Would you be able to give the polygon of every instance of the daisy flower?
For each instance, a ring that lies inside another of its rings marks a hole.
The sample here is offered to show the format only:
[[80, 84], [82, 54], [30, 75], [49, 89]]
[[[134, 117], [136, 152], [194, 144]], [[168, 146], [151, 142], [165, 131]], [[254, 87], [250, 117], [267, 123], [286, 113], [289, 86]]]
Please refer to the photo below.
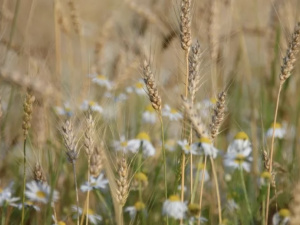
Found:
[[189, 154], [192, 153], [194, 155], [199, 155], [199, 153], [198, 153], [196, 148], [192, 148], [191, 146], [185, 138], [183, 141], [179, 141], [177, 142], [178, 144], [182, 149], [185, 153], [185, 154]]
[[[35, 204], [31, 201], [27, 201], [29, 200], [25, 201], [24, 204], [25, 208], [32, 208], [36, 211], [40, 211], [40, 208], [38, 206], [34, 205]], [[21, 210], [23, 206], [23, 204], [21, 203], [17, 205], [18, 209], [20, 209]]]
[[108, 183], [108, 180], [106, 179], [104, 179], [104, 174], [102, 173], [96, 178], [92, 176], [90, 178], [90, 182], [86, 182], [85, 184], [80, 186], [81, 191], [84, 192], [97, 189], [105, 189]]
[[204, 172], [204, 182], [207, 182], [210, 178], [209, 174], [207, 170], [208, 169], [204, 169], [204, 164], [202, 163], [198, 163], [197, 168], [198, 169], [200, 173], [199, 174], [199, 182], [201, 182], [203, 174]]
[[[88, 209], [84, 211], [79, 206], [79, 214], [85, 216], [88, 214], [88, 218], [89, 222], [93, 224], [97, 224], [98, 221], [102, 221], [102, 217], [101, 216], [96, 214], [92, 209]], [[77, 213], [77, 206], [72, 206], [72, 211], [76, 213]]]
[[131, 186], [132, 190], [137, 190], [141, 187], [142, 188], [146, 188], [144, 187], [148, 186], [148, 178], [146, 174], [142, 172], [137, 172], [134, 176], [132, 182], [131, 181]]
[[280, 210], [278, 211], [280, 212], [275, 213], [272, 219], [272, 224], [275, 225], [287, 225], [290, 220], [290, 211], [287, 209], [282, 209]]
[[151, 144], [149, 135], [147, 133], [143, 132], [142, 132], [137, 135], [136, 139], [129, 140], [128, 143], [128, 147], [133, 153], [137, 153], [139, 150], [141, 146], [143, 154], [146, 157], [155, 155], [156, 150], [155, 149], [152, 144]]
[[239, 206], [234, 200], [234, 199], [230, 197], [227, 199], [227, 203], [226, 205], [227, 209], [231, 212], [235, 212], [235, 211], [239, 210], [240, 207]]
[[162, 116], [168, 117], [169, 119], [169, 120], [173, 121], [177, 121], [183, 118], [182, 114], [175, 109], [170, 107], [169, 105], [164, 105], [164, 107], [162, 111]]
[[[283, 127], [282, 126], [280, 123], [275, 123], [275, 130], [274, 137], [277, 138], [281, 139], [285, 136], [286, 132], [286, 129]], [[266, 136], [270, 138], [271, 138], [273, 134], [273, 128], [274, 124], [273, 122], [268, 130], [267, 129]]]
[[137, 213], [137, 212], [141, 212], [145, 213], [145, 204], [142, 202], [141, 201], [137, 201], [133, 206], [126, 207], [124, 210], [124, 211], [129, 213], [129, 214], [132, 221], [135, 217]]
[[157, 116], [156, 112], [153, 108], [152, 105], [148, 105], [142, 115], [142, 121], [146, 123], [155, 124], [156, 122]]
[[268, 171], [265, 171], [260, 174], [259, 182], [259, 186], [261, 187], [265, 186], [266, 187], [270, 182], [272, 178], [271, 172], [270, 174]]
[[0, 207], [4, 206], [5, 205], [17, 206], [14, 203], [20, 199], [17, 197], [12, 197], [13, 192], [12, 187], [13, 187], [13, 183], [10, 183], [7, 187], [3, 189], [3, 188], [0, 187]]
[[56, 113], [56, 114], [61, 115], [65, 116], [63, 115], [65, 115], [69, 117], [71, 117], [73, 113], [71, 109], [70, 104], [69, 102], [65, 102], [63, 106], [64, 107], [60, 107], [58, 106], [54, 108]]
[[146, 90], [145, 92], [146, 88], [143, 80], [139, 80], [139, 81], [135, 83], [133, 87], [127, 87], [126, 90], [128, 93], [136, 92], [135, 93], [141, 96], [143, 96], [147, 95]]
[[218, 151], [213, 145], [210, 139], [206, 137], [201, 137], [198, 142], [192, 144], [191, 147], [191, 151], [195, 151], [201, 153], [199, 154], [204, 154], [206, 156], [211, 156], [212, 158], [216, 158], [218, 153]]
[[200, 212], [200, 205], [191, 203], [191, 204], [188, 205], [188, 209], [189, 215], [191, 215], [190, 219], [189, 217], [189, 222], [188, 224], [190, 225], [197, 224], [197, 222], [199, 219], [201, 223], [207, 222], [207, 219], [203, 217], [198, 217], [198, 216]]
[[102, 87], [105, 87], [110, 90], [111, 88], [112, 90], [112, 82], [108, 80], [106, 76], [102, 75], [90, 75], [91, 79], [92, 77], [92, 82], [97, 84]]
[[[26, 197], [31, 201], [34, 202], [41, 202], [45, 204], [50, 200], [51, 189], [48, 185], [44, 183], [40, 183], [35, 181], [32, 181], [26, 184], [27, 189], [25, 192]], [[54, 190], [53, 192], [52, 201], [54, 202], [58, 200], [59, 196], [58, 192]]]
[[250, 172], [252, 159], [251, 154], [252, 149], [250, 148], [248, 148], [240, 153], [231, 152], [233, 153], [226, 152], [228, 153], [225, 156], [224, 162], [224, 166], [226, 167], [234, 170], [238, 168], [241, 168], [248, 172]]
[[241, 153], [245, 151], [246, 152], [252, 151], [251, 143], [250, 143], [248, 135], [244, 132], [238, 132], [235, 136], [233, 141], [232, 142], [229, 146], [227, 150], [228, 155], [229, 154], [234, 153]]
[[176, 141], [173, 139], [169, 139], [165, 141], [165, 146], [164, 144], [165, 149], [171, 152], [175, 151], [176, 149]]
[[185, 216], [185, 214], [188, 210], [186, 203], [181, 202], [179, 197], [176, 195], [172, 195], [163, 203], [162, 214], [165, 215], [166, 215], [175, 219], [183, 219]]
[[86, 110], [91, 109], [92, 111], [99, 112], [99, 113], [103, 112], [103, 108], [97, 103], [93, 101], [91, 101], [83, 100], [85, 101], [81, 104], [80, 109], [84, 111], [88, 111]]
[[121, 135], [123, 136], [121, 136], [119, 141], [113, 141], [113, 148], [117, 151], [123, 151], [125, 153], [129, 152], [127, 151], [131, 151], [131, 150], [128, 146], [128, 142], [125, 138], [125, 136]]

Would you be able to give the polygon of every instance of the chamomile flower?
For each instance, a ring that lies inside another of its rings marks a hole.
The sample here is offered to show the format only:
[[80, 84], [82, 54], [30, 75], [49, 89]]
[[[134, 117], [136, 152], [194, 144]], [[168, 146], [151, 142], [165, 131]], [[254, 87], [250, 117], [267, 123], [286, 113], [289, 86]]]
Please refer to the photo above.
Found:
[[108, 183], [108, 180], [106, 179], [104, 179], [104, 174], [102, 173], [96, 178], [92, 176], [90, 178], [90, 182], [86, 182], [85, 184], [80, 186], [81, 191], [84, 192], [97, 189], [105, 189]]
[[[285, 136], [286, 132], [286, 129], [279, 123], [275, 123], [275, 130], [274, 137], [277, 138], [281, 139]], [[273, 122], [268, 130], [267, 129], [266, 136], [270, 138], [271, 138], [273, 134], [273, 128], [274, 124]]]
[[[39, 183], [35, 181], [32, 181], [26, 184], [27, 189], [25, 192], [26, 197], [31, 201], [34, 202], [40, 202], [46, 204], [50, 200], [51, 188], [47, 184], [43, 183]], [[58, 192], [54, 190], [53, 192], [52, 201], [54, 202], [58, 200], [59, 196]]]
[[139, 188], [142, 188], [143, 189], [148, 186], [148, 178], [146, 174], [142, 172], [137, 172], [134, 176], [132, 181], [131, 184], [131, 189], [134, 190], [139, 190]]
[[185, 153], [186, 154], [188, 154], [192, 153], [194, 155], [199, 155], [199, 151], [198, 153], [196, 148], [192, 148], [191, 146], [185, 138], [183, 141], [179, 141], [177, 142], [179, 146], [180, 146]]
[[182, 114], [175, 109], [170, 107], [169, 105], [164, 105], [164, 107], [162, 111], [162, 115], [169, 118], [169, 120], [173, 121], [177, 121], [183, 118]]
[[112, 82], [108, 80], [106, 76], [102, 75], [90, 75], [92, 78], [92, 82], [97, 84], [102, 87], [106, 87], [108, 90], [112, 89]]
[[157, 119], [157, 114], [155, 110], [154, 109], [151, 104], [147, 106], [145, 111], [143, 112], [142, 117], [142, 121], [145, 123], [155, 124]]
[[182, 219], [184, 218], [186, 213], [188, 210], [187, 204], [180, 201], [180, 198], [176, 195], [172, 195], [163, 203], [162, 214], [165, 215], [166, 215], [175, 219]]
[[[93, 224], [97, 224], [99, 222], [97, 221], [102, 221], [102, 217], [101, 216], [96, 214], [92, 209], [88, 209], [84, 211], [83, 210], [83, 209], [79, 207], [79, 214], [85, 216], [88, 214], [88, 218], [89, 222]], [[72, 206], [72, 211], [76, 213], [77, 213], [77, 206]]]
[[198, 224], [199, 219], [201, 223], [202, 224], [208, 221], [206, 218], [202, 217], [198, 217], [192, 216], [194, 217], [190, 217], [188, 223], [189, 225], [193, 225]]
[[129, 140], [128, 143], [128, 147], [133, 153], [137, 153], [139, 150], [141, 146], [143, 154], [146, 158], [147, 157], [155, 155], [156, 150], [155, 149], [152, 144], [151, 144], [149, 135], [147, 133], [143, 132], [142, 132], [137, 135], [136, 139]]
[[232, 169], [234, 170], [238, 168], [241, 168], [248, 172], [250, 172], [252, 159], [251, 154], [252, 149], [251, 148], [247, 148], [247, 150], [245, 150], [240, 153], [234, 153], [236, 152], [231, 153], [227, 152], [227, 153], [225, 156], [224, 162], [224, 166], [230, 169]]
[[165, 141], [165, 146], [164, 144], [165, 149], [171, 152], [174, 152], [176, 149], [176, 141], [173, 139], [169, 139]]
[[272, 180], [272, 176], [270, 172], [266, 171], [262, 172], [260, 175], [259, 182], [259, 186], [262, 187], [266, 187], [270, 182]]
[[202, 163], [198, 163], [197, 168], [198, 169], [200, 173], [199, 174], [199, 182], [203, 181], [202, 180], [202, 176], [204, 176], [204, 182], [207, 182], [210, 178], [209, 174], [206, 168], [204, 170], [204, 164]]
[[103, 112], [103, 108], [97, 103], [93, 101], [83, 100], [85, 101], [81, 104], [80, 109], [84, 111], [88, 111], [86, 110], [91, 109], [93, 111], [101, 113]]
[[272, 224], [275, 225], [287, 225], [290, 220], [290, 211], [287, 209], [282, 209], [280, 210], [278, 211], [280, 212], [275, 213], [272, 219]]
[[229, 154], [234, 153], [241, 153], [245, 152], [248, 153], [252, 151], [251, 143], [250, 143], [248, 135], [244, 132], [238, 132], [235, 136], [233, 141], [232, 142], [229, 146], [227, 150], [228, 155]]
[[12, 190], [13, 184], [14, 183], [10, 183], [7, 187], [3, 189], [0, 185], [0, 207], [6, 205], [16, 206], [15, 203], [15, 202], [19, 200], [19, 198], [17, 197], [12, 197], [13, 193], [13, 188]]
[[143, 202], [139, 201], [138, 201], [132, 206], [126, 207], [124, 210], [124, 211], [129, 213], [131, 220], [134, 220], [135, 217], [138, 211], [139, 212], [145, 213], [145, 204]]
[[188, 211], [190, 218], [189, 217], [189, 222], [188, 224], [190, 225], [197, 224], [197, 222], [199, 219], [201, 223], [207, 222], [207, 219], [203, 217], [200, 217], [198, 216], [200, 212], [200, 205], [192, 203], [191, 202], [188, 206]]
[[212, 158], [216, 158], [218, 153], [218, 150], [213, 146], [212, 142], [209, 138], [205, 137], [201, 137], [198, 142], [192, 144], [191, 147], [191, 151], [195, 151], [201, 153], [199, 154], [204, 154], [206, 156], [211, 156]]
[[143, 80], [139, 80], [139, 81], [135, 83], [133, 87], [127, 87], [126, 89], [127, 93], [131, 93], [134, 92], [139, 95], [142, 96], [146, 96], [147, 94], [145, 90], [146, 90], [146, 88]]
[[128, 142], [125, 138], [125, 136], [121, 136], [119, 141], [114, 140], [113, 143], [113, 148], [117, 151], [124, 151], [122, 152], [127, 153], [128, 151], [132, 151], [131, 150], [128, 146]]
[[56, 113], [56, 114], [64, 116], [64, 115], [70, 117], [71, 117], [73, 113], [71, 109], [70, 104], [69, 102], [65, 102], [63, 106], [61, 107], [58, 106], [54, 108]]
[[240, 207], [239, 206], [234, 200], [234, 199], [230, 197], [227, 199], [227, 203], [226, 205], [227, 209], [231, 212], [235, 212], [235, 211], [239, 210]]
[[[36, 211], [40, 211], [40, 208], [38, 206], [34, 205], [35, 204], [31, 201], [27, 201], [29, 200], [25, 201], [24, 204], [25, 208], [31, 208], [35, 210]], [[21, 203], [17, 205], [18, 209], [20, 209], [21, 210], [23, 206], [23, 204]]]

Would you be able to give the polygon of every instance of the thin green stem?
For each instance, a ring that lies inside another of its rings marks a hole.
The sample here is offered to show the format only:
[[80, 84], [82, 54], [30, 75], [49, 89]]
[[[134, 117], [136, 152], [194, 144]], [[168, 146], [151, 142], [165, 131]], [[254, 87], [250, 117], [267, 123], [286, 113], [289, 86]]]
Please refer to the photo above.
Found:
[[[283, 82], [280, 82], [280, 84], [277, 97], [275, 111], [274, 119], [273, 124], [273, 130], [271, 142], [271, 147], [269, 157], [270, 157], [270, 161], [269, 165], [270, 165], [269, 169], [269, 173], [272, 174], [273, 158], [274, 151], [275, 133], [275, 128], [277, 119], [279, 104], [280, 96], [282, 88]], [[267, 195], [266, 208], [266, 219], [265, 221], [266, 225], [268, 225], [268, 217], [269, 211], [270, 195], [271, 185], [269, 182], [268, 187]]]
[[7, 203], [4, 203], [2, 211], [1, 220], [1, 225], [5, 225], [6, 217], [7, 207]]
[[72, 164], [74, 177], [75, 188], [76, 196], [77, 212], [77, 225], [79, 225], [79, 199], [78, 192], [77, 181], [76, 172], [75, 163], [73, 160]]
[[111, 223], [112, 224], [114, 224], [111, 212], [111, 210], [107, 204], [104, 198], [99, 190], [96, 190], [95, 192], [97, 196], [100, 201], [101, 202], [102, 202], [109, 216]]
[[23, 167], [24, 165], [23, 170], [23, 182], [22, 199], [22, 211], [21, 224], [24, 225], [25, 211], [25, 196], [26, 180], [26, 139], [27, 141], [26, 137], [25, 137], [23, 145], [23, 154], [24, 156]]
[[[89, 206], [89, 199], [90, 191], [88, 188], [87, 195], [87, 201], [86, 206], [87, 204], [86, 209], [86, 225], [88, 225], [89, 217], [88, 218]], [[90, 186], [90, 156], [88, 156], [88, 186]]]
[[222, 224], [222, 219], [221, 204], [219, 189], [218, 180], [214, 164], [214, 160], [211, 155], [210, 158], [212, 169], [214, 179], [216, 188], [217, 199], [218, 205], [218, 210], [219, 220], [219, 224]]
[[249, 201], [246, 188], [244, 176], [243, 171], [242, 165], [240, 165], [239, 171], [242, 184], [244, 194], [247, 208], [249, 214], [251, 218], [251, 223], [254, 224], [253, 221], [252, 212]]
[[[207, 157], [205, 154], [204, 161], [204, 166], [202, 172], [202, 177], [200, 189], [199, 204], [199, 208], [200, 208], [199, 212], [199, 216], [198, 216], [199, 218], [201, 217], [202, 201], [203, 195], [204, 179], [205, 172], [206, 168], [207, 161]], [[200, 219], [198, 221], [198, 225], [200, 225], [201, 221]]]

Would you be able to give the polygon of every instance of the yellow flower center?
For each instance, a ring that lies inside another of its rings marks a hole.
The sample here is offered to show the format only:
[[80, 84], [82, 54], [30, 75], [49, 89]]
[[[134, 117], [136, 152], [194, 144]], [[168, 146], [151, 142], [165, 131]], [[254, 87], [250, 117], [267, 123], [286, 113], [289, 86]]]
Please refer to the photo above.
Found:
[[144, 132], [140, 132], [137, 136], [137, 139], [150, 141], [150, 138], [148, 134]]
[[66, 225], [66, 223], [62, 221], [60, 221], [59, 220], [58, 225]]
[[89, 103], [89, 107], [90, 105], [91, 107], [96, 105], [97, 104], [93, 101], [89, 101], [88, 105]]
[[267, 171], [263, 171], [265, 172], [262, 172], [260, 176], [263, 178], [268, 179], [269, 179], [273, 176]]
[[180, 201], [180, 200], [179, 196], [175, 195], [171, 195], [169, 198], [169, 199], [171, 202]]
[[99, 75], [98, 74], [97, 79], [102, 80], [106, 80], [106, 77], [103, 75]]
[[124, 141], [120, 143], [121, 147], [127, 147], [128, 144], [127, 141]]
[[147, 175], [141, 172], [139, 172], [135, 174], [134, 177], [137, 181], [139, 181], [143, 182], [144, 180], [144, 182], [148, 181], [148, 177], [146, 176]]
[[170, 111], [172, 114], [175, 114], [179, 112], [175, 109], [173, 108], [172, 107]]
[[137, 211], [140, 211], [144, 209], [145, 208], [145, 204], [143, 202], [139, 201], [135, 203], [134, 206]]
[[203, 143], [212, 144], [212, 142], [209, 138], [205, 137], [201, 137], [199, 141], [199, 142]]
[[279, 211], [279, 215], [282, 217], [289, 217], [290, 215], [290, 211], [287, 209], [282, 209]]
[[147, 104], [146, 111], [153, 112], [155, 111], [151, 104], [149, 104], [148, 106]]
[[37, 191], [36, 194], [37, 197], [41, 198], [45, 198], [46, 197], [46, 193], [42, 191]]
[[95, 182], [90, 183], [91, 186], [94, 186], [98, 183]]
[[137, 82], [135, 85], [136, 88], [139, 89], [143, 89], [144, 86], [142, 82]]
[[33, 202], [31, 201], [25, 201], [25, 202], [28, 206], [32, 206], [33, 204]]
[[[275, 125], [275, 129], [279, 129], [282, 128], [281, 124], [276, 122]], [[272, 123], [271, 126], [272, 129], [274, 127], [274, 123]]]
[[190, 146], [191, 145], [187, 144], [183, 146], [185, 147], [184, 148], [189, 151], [190, 150]]
[[246, 157], [245, 156], [241, 154], [237, 154], [234, 161], [239, 164], [240, 164], [244, 162]]
[[211, 97], [213, 98], [210, 98], [211, 103], [216, 104], [217, 100], [215, 97]]
[[197, 167], [199, 171], [200, 170], [203, 170], [204, 168], [204, 163], [198, 163]]
[[198, 204], [194, 204], [192, 203], [188, 205], [188, 209], [190, 213], [194, 215], [198, 215], [200, 211], [200, 206]]
[[86, 215], [86, 214], [90, 215], [94, 215], [95, 214], [93, 210], [89, 208], [90, 209], [86, 209], [83, 214]]
[[238, 139], [247, 140], [249, 139], [248, 135], [244, 132], [239, 132], [235, 135], [234, 139]]

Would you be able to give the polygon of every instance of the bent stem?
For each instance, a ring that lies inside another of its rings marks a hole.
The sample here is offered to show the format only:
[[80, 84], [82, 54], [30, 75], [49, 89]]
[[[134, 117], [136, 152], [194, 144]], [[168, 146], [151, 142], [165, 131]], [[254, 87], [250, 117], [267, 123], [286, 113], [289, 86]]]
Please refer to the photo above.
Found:
[[211, 162], [213, 175], [215, 183], [216, 189], [217, 198], [218, 206], [219, 223], [220, 224], [222, 224], [222, 219], [221, 204], [219, 189], [218, 181], [216, 172], [215, 170], [214, 161], [212, 157], [213, 156], [210, 156], [210, 160]]
[[23, 167], [24, 165], [23, 170], [23, 182], [22, 199], [22, 211], [21, 224], [24, 225], [25, 209], [25, 195], [26, 179], [26, 137], [25, 137], [23, 145], [23, 152], [24, 156]]
[[[276, 103], [275, 113], [274, 117], [273, 126], [273, 130], [271, 142], [270, 156], [270, 161], [269, 165], [270, 165], [269, 169], [269, 173], [272, 174], [273, 157], [274, 151], [275, 132], [275, 128], [277, 119], [278, 111], [280, 96], [282, 88], [283, 82], [280, 82], [277, 98]], [[268, 225], [268, 216], [269, 212], [270, 194], [271, 185], [269, 182], [268, 186], [267, 197], [266, 206], [266, 210], [265, 221], [266, 225]]]
[[73, 168], [74, 179], [75, 187], [76, 196], [77, 212], [77, 225], [79, 225], [79, 202], [78, 191], [77, 182], [76, 171], [75, 167], [75, 163], [73, 160], [72, 164]]
[[253, 224], [252, 210], [251, 209], [249, 201], [247, 194], [247, 192], [245, 182], [243, 171], [243, 169], [241, 165], [240, 166], [239, 170], [242, 184], [244, 194], [247, 208], [249, 214], [251, 218], [251, 224]]
[[201, 215], [202, 201], [203, 194], [204, 180], [205, 173], [207, 161], [207, 157], [205, 154], [204, 161], [204, 167], [202, 171], [202, 175], [200, 189], [199, 205], [199, 216], [198, 225], [200, 225], [201, 221], [200, 219]]

